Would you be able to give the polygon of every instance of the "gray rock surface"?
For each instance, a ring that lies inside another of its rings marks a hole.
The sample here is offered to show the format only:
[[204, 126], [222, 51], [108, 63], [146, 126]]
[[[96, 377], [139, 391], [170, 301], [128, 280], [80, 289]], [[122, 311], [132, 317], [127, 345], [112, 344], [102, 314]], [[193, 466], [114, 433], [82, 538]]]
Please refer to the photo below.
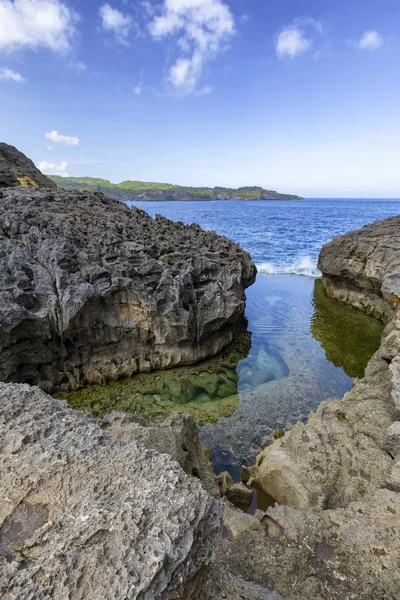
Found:
[[236, 324], [243, 314], [245, 303], [244, 289], [254, 281], [256, 271], [249, 255], [233, 242], [212, 232], [205, 232], [198, 226], [172, 222], [160, 216], [154, 220], [144, 212], [96, 193], [12, 188], [0, 188], [0, 350], [1, 354], [0, 381], [36, 384], [46, 391], [65, 391], [150, 370], [192, 364], [216, 354], [232, 340]]
[[5, 600], [30, 600], [37, 599], [112, 600], [125, 598], [145, 600], [166, 600], [179, 598], [183, 594], [185, 585], [211, 558], [221, 530], [221, 506], [205, 492], [197, 479], [187, 477], [177, 463], [166, 456], [144, 448], [135, 442], [127, 443], [113, 438], [99, 426], [100, 421], [84, 413], [71, 410], [66, 405], [27, 385], [0, 384], [0, 467], [1, 477], [0, 510], [0, 597]]
[[274, 585], [286, 600], [398, 600], [400, 585], [400, 495], [386, 489], [380, 489], [360, 501], [349, 504], [345, 509], [319, 511], [315, 509], [300, 510], [278, 505], [256, 518], [233, 510], [224, 514], [225, 526], [230, 528], [230, 539], [223, 540], [218, 547], [216, 558], [217, 563], [236, 577], [241, 577], [264, 586], [266, 581], [273, 581]]
[[0, 143], [0, 187], [23, 186], [33, 187], [56, 188], [56, 184], [40, 172], [35, 166], [33, 162], [13, 146], [4, 143]]
[[400, 217], [394, 217], [375, 222], [360, 229], [335, 238], [322, 248], [319, 258], [318, 267], [323, 272], [325, 288], [328, 294], [337, 299], [375, 316], [387, 322], [393, 318], [393, 312], [399, 304], [400, 290]]
[[207, 455], [207, 450], [199, 439], [196, 423], [192, 417], [175, 414], [170, 415], [164, 422], [151, 424], [141, 417], [117, 412], [105, 414], [100, 426], [112, 436], [127, 442], [137, 441], [147, 448], [156, 450], [161, 453], [165, 453], [175, 460], [188, 475], [200, 479], [204, 487], [210, 495], [216, 498], [220, 498], [220, 492], [215, 474], [211, 463]]

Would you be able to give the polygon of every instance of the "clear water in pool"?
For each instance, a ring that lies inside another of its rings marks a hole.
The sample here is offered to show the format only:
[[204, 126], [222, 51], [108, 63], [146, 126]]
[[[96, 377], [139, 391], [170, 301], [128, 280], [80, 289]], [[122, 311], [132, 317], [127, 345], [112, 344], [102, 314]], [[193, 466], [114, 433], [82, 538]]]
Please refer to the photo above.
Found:
[[259, 275], [255, 284], [247, 290], [246, 316], [248, 333], [241, 333], [237, 343], [221, 355], [196, 366], [149, 374], [142, 374], [129, 379], [111, 383], [104, 387], [96, 386], [71, 394], [67, 398], [72, 406], [90, 410], [99, 415], [112, 410], [120, 410], [141, 415], [149, 419], [162, 419], [172, 412], [190, 414], [198, 421], [200, 437], [209, 448], [216, 472], [229, 471], [236, 481], [240, 479], [242, 462], [253, 462], [262, 445], [269, 443], [277, 429], [287, 429], [299, 420], [303, 420], [324, 400], [341, 397], [351, 387], [353, 377], [361, 377], [368, 360], [379, 345], [382, 325], [372, 318], [328, 298], [324, 292], [322, 281], [295, 275]]

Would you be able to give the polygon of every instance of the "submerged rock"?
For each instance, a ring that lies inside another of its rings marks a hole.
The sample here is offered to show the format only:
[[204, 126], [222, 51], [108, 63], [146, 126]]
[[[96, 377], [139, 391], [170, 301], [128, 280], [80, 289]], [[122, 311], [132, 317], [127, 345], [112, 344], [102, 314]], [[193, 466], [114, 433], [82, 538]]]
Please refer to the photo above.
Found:
[[87, 384], [100, 384], [136, 373], [195, 363], [215, 355], [232, 341], [235, 325], [243, 314], [245, 302], [244, 289], [254, 281], [256, 269], [249, 255], [236, 244], [214, 232], [205, 232], [198, 226], [172, 222], [160, 216], [154, 220], [144, 212], [96, 193], [0, 187], [0, 351], [2, 356], [0, 380], [36, 384], [48, 391], [76, 389]]
[[27, 385], [0, 384], [0, 462], [2, 475], [0, 505], [0, 596], [5, 600], [44, 598], [98, 600], [116, 598], [138, 598], [150, 600], [179, 598], [184, 591], [185, 583], [210, 561], [221, 530], [221, 507], [206, 492], [195, 478], [189, 478], [170, 457], [145, 448], [134, 441], [127, 443], [112, 437], [99, 426], [99, 421], [90, 415], [69, 409], [66, 405]]

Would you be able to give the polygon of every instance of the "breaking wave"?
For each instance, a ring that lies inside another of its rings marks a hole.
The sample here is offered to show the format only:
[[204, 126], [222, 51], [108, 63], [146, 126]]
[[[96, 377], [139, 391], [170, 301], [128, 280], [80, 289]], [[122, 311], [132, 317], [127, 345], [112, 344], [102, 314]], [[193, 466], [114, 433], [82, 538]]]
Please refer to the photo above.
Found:
[[273, 263], [267, 262], [261, 263], [256, 265], [259, 273], [272, 275], [279, 274], [294, 274], [308, 277], [317, 278], [321, 276], [321, 273], [314, 262], [312, 260], [310, 256], [302, 257], [290, 265], [274, 265]]

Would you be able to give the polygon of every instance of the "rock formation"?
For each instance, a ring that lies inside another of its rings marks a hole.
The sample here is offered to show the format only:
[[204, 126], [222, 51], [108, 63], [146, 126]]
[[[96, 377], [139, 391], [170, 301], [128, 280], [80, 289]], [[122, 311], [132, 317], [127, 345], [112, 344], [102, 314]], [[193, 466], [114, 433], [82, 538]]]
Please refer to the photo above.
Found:
[[[244, 289], [254, 281], [256, 271], [249, 255], [233, 242], [212, 232], [205, 232], [198, 226], [172, 222], [159, 216], [154, 220], [142, 211], [96, 193], [13, 187], [0, 188], [0, 350], [1, 354], [0, 381], [37, 384], [47, 391], [76, 389], [87, 384], [100, 383], [136, 373], [194, 363], [216, 354], [232, 340], [234, 327], [243, 314], [245, 300]], [[9, 181], [14, 171], [11, 164]]]
[[[73, 410], [33, 386], [0, 383], [0, 470], [2, 481], [0, 496], [0, 595], [3, 600], [51, 600], [119, 600], [124, 598], [151, 600], [283, 600], [269, 584], [233, 574], [222, 560], [214, 561], [214, 554], [220, 543], [222, 506], [205, 491], [197, 477], [214, 492], [215, 481], [197, 437], [193, 419], [174, 415], [164, 424], [150, 426], [141, 419], [113, 413], [101, 420], [86, 413]], [[153, 451], [152, 446], [168, 452], [194, 477], [188, 477], [170, 456]]]
[[210, 495], [216, 498], [220, 497], [218, 484], [211, 463], [207, 457], [206, 449], [199, 440], [197, 427], [195, 422], [191, 417], [175, 414], [170, 415], [164, 422], [151, 424], [144, 419], [134, 415], [129, 415], [122, 413], [114, 412], [105, 415], [100, 426], [112, 436], [127, 442], [137, 441], [146, 447], [167, 454], [180, 465], [183, 470], [190, 476], [198, 478]]
[[17, 186], [55, 188], [57, 187], [55, 183], [44, 175], [35, 167], [34, 163], [30, 160], [21, 152], [13, 146], [4, 143], [0, 143], [0, 188], [5, 187]]
[[399, 303], [400, 291], [400, 250], [399, 237], [400, 217], [393, 217], [370, 224], [361, 229], [336, 238], [322, 248], [319, 259], [318, 267], [322, 271], [324, 284], [327, 292], [330, 296], [375, 316], [385, 322], [391, 320]]
[[[376, 599], [397, 600], [400, 587], [400, 309], [400, 217], [378, 222], [333, 240], [322, 249], [318, 265], [324, 276], [324, 284], [329, 295], [378, 317], [387, 323], [380, 347], [368, 364], [363, 380], [356, 380], [353, 389], [341, 400], [324, 402], [305, 424], [300, 423], [258, 455], [256, 464], [248, 469], [249, 484], [256, 484], [282, 505], [269, 509], [263, 521], [268, 533], [259, 528], [259, 534], [240, 533], [224, 554], [230, 568], [238, 577], [248, 565], [253, 565], [253, 580], [269, 576], [287, 600], [298, 600], [300, 587], [307, 600]], [[238, 547], [251, 548], [248, 560], [240, 563]], [[261, 546], [266, 554], [261, 557]], [[266, 537], [271, 541], [265, 546]]]
[[0, 430], [1, 442], [0, 563], [1, 599], [8, 600], [43, 598], [90, 600], [137, 598], [145, 600], [176, 599], [184, 592], [184, 583], [210, 561], [216, 543], [220, 536], [221, 510], [219, 504], [206, 493], [196, 478], [188, 478], [170, 457], [145, 448], [136, 442], [127, 443], [113, 438], [99, 426], [99, 421], [87, 414], [71, 410], [66, 405], [27, 385], [0, 384]]

